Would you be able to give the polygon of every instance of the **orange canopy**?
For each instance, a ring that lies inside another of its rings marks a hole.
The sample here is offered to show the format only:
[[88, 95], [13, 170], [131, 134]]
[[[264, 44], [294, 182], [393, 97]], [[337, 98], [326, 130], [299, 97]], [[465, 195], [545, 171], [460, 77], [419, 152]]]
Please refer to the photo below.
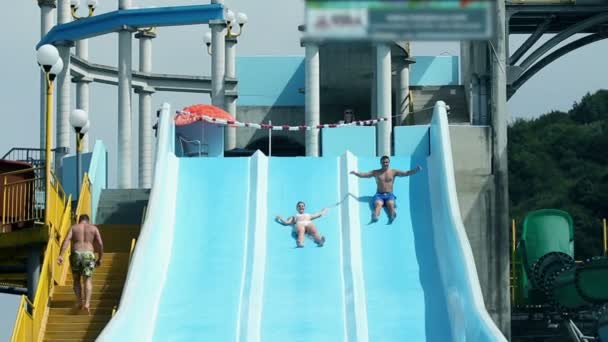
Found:
[[230, 121], [235, 121], [235, 118], [227, 112], [222, 109], [212, 105], [204, 104], [198, 104], [186, 107], [182, 111], [184, 112], [178, 114], [175, 118], [175, 122], [176, 126], [181, 126], [186, 125], [202, 120], [202, 116], [208, 116], [213, 118], [225, 120]]

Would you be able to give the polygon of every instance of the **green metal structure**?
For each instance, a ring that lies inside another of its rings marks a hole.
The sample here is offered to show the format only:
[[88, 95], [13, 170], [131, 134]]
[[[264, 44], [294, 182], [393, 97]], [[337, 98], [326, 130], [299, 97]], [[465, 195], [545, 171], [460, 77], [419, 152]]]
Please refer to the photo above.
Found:
[[[516, 258], [521, 266], [517, 273], [518, 287], [517, 297], [520, 304], [549, 304], [557, 311], [565, 313], [581, 310], [591, 310], [597, 312], [599, 318], [605, 316], [608, 300], [608, 257], [596, 257], [580, 262], [574, 260], [574, 231], [573, 220], [567, 212], [554, 209], [543, 209], [528, 213], [523, 223], [522, 237], [517, 248]], [[601, 331], [606, 330], [603, 323], [607, 319], [598, 319], [598, 333], [601, 337]], [[606, 335], [601, 340], [608, 340]]]

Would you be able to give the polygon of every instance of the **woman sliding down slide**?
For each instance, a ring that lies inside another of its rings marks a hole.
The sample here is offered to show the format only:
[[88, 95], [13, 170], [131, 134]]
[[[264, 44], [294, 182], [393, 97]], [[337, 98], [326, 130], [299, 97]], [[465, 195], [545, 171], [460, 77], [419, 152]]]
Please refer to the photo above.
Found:
[[277, 221], [284, 225], [293, 225], [292, 236], [296, 238], [297, 244], [296, 243], [297, 248], [304, 248], [304, 238], [307, 233], [312, 238], [319, 248], [325, 244], [325, 237], [318, 234], [315, 224], [311, 221], [322, 216], [327, 213], [328, 209], [324, 208], [320, 212], [312, 214], [305, 213], [305, 203], [301, 201], [297, 203], [296, 208], [298, 213], [296, 215], [292, 216], [285, 220], [279, 215], [275, 216]]

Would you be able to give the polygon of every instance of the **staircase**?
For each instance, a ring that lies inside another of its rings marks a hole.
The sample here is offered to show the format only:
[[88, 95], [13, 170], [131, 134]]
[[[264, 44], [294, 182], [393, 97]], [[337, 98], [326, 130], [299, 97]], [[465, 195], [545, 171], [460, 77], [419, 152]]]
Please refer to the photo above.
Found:
[[76, 299], [72, 288], [73, 282], [71, 274], [69, 272], [64, 286], [57, 286], [50, 302], [49, 314], [43, 341], [94, 341], [111, 317], [113, 309], [119, 302], [128, 267], [129, 251], [121, 252], [105, 253], [103, 263], [95, 272], [93, 276], [93, 291], [91, 299], [91, 316], [75, 307]]
[[93, 291], [91, 299], [91, 316], [87, 315], [85, 311], [81, 311], [74, 307], [76, 302], [72, 287], [73, 283], [72, 274], [68, 272], [65, 285], [56, 287], [49, 304], [49, 313], [43, 341], [71, 342], [80, 341], [94, 341], [111, 318], [113, 309], [118, 306], [126, 278], [132, 240], [138, 237], [143, 214], [148, 201], [149, 189], [107, 189], [102, 191], [95, 221], [100, 230], [104, 245], [104, 255], [101, 266], [95, 270], [93, 277]]
[[441, 100], [445, 102], [450, 108], [448, 119], [450, 124], [466, 124], [470, 122], [468, 107], [466, 100], [464, 87], [460, 85], [449, 85], [447, 86], [413, 86], [409, 88], [412, 93], [414, 104], [414, 122], [418, 125], [426, 124], [430, 123], [432, 116], [433, 108], [436, 101]]

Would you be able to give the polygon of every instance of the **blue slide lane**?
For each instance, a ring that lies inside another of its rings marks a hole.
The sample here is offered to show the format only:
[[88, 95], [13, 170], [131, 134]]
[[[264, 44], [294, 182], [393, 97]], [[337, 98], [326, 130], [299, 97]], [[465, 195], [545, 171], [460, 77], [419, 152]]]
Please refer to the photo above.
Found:
[[[390, 167], [405, 170], [421, 165], [425, 170], [409, 177], [400, 177], [395, 180], [394, 192], [397, 197], [397, 219], [389, 226], [386, 212], [382, 211], [379, 221], [370, 225], [371, 213], [371, 198], [376, 190], [376, 181], [372, 178], [359, 180], [359, 195], [362, 244], [362, 255], [367, 303], [367, 316], [370, 341], [447, 341], [451, 340], [449, 322], [432, 240], [431, 214], [426, 175], [427, 170], [424, 159], [412, 162], [410, 158], [402, 157], [392, 157]], [[379, 158], [358, 158], [358, 171], [369, 171], [380, 167]]]
[[[371, 210], [370, 201], [377, 188], [374, 179], [360, 179], [347, 173], [352, 170], [367, 171], [380, 167], [378, 158], [358, 158], [349, 152], [339, 157], [309, 158], [268, 158], [259, 153], [250, 158], [176, 158], [174, 154], [174, 128], [168, 106], [163, 104], [154, 183], [147, 216], [131, 263], [119, 309], [98, 340], [103, 341], [233, 341], [241, 342], [326, 341], [506, 341], [486, 311], [472, 255], [459, 213], [453, 173], [445, 104], [439, 101], [433, 121], [426, 134], [405, 134], [405, 147], [411, 147], [413, 154], [391, 158], [392, 167], [405, 170], [421, 164], [423, 171], [409, 177], [395, 179], [398, 218], [389, 226], [385, 211], [378, 222], [370, 224]], [[328, 241], [322, 249], [307, 239], [304, 249], [296, 249], [290, 228], [274, 221], [276, 214], [287, 218], [295, 213], [297, 201], [306, 201], [308, 213], [330, 207], [328, 214], [314, 221]]]
[[261, 341], [345, 341], [345, 336], [343, 279], [342, 275], [339, 207], [330, 208], [328, 214], [319, 218], [314, 221], [321, 234], [328, 238], [325, 247], [319, 249], [311, 239], [305, 241], [305, 248], [296, 249], [290, 226], [283, 226], [273, 221], [277, 213], [286, 219], [296, 213], [296, 202], [303, 201], [307, 204], [306, 212], [316, 212], [339, 201], [338, 158], [272, 158], [269, 163], [268, 214], [267, 254], [264, 288]]
[[154, 341], [186, 340], [195, 341], [235, 341], [239, 304], [239, 295], [242, 279], [248, 211], [249, 167], [249, 160], [245, 158], [229, 159], [181, 158], [179, 170], [175, 227], [173, 239], [174, 246], [160, 302], [157, 323]]

